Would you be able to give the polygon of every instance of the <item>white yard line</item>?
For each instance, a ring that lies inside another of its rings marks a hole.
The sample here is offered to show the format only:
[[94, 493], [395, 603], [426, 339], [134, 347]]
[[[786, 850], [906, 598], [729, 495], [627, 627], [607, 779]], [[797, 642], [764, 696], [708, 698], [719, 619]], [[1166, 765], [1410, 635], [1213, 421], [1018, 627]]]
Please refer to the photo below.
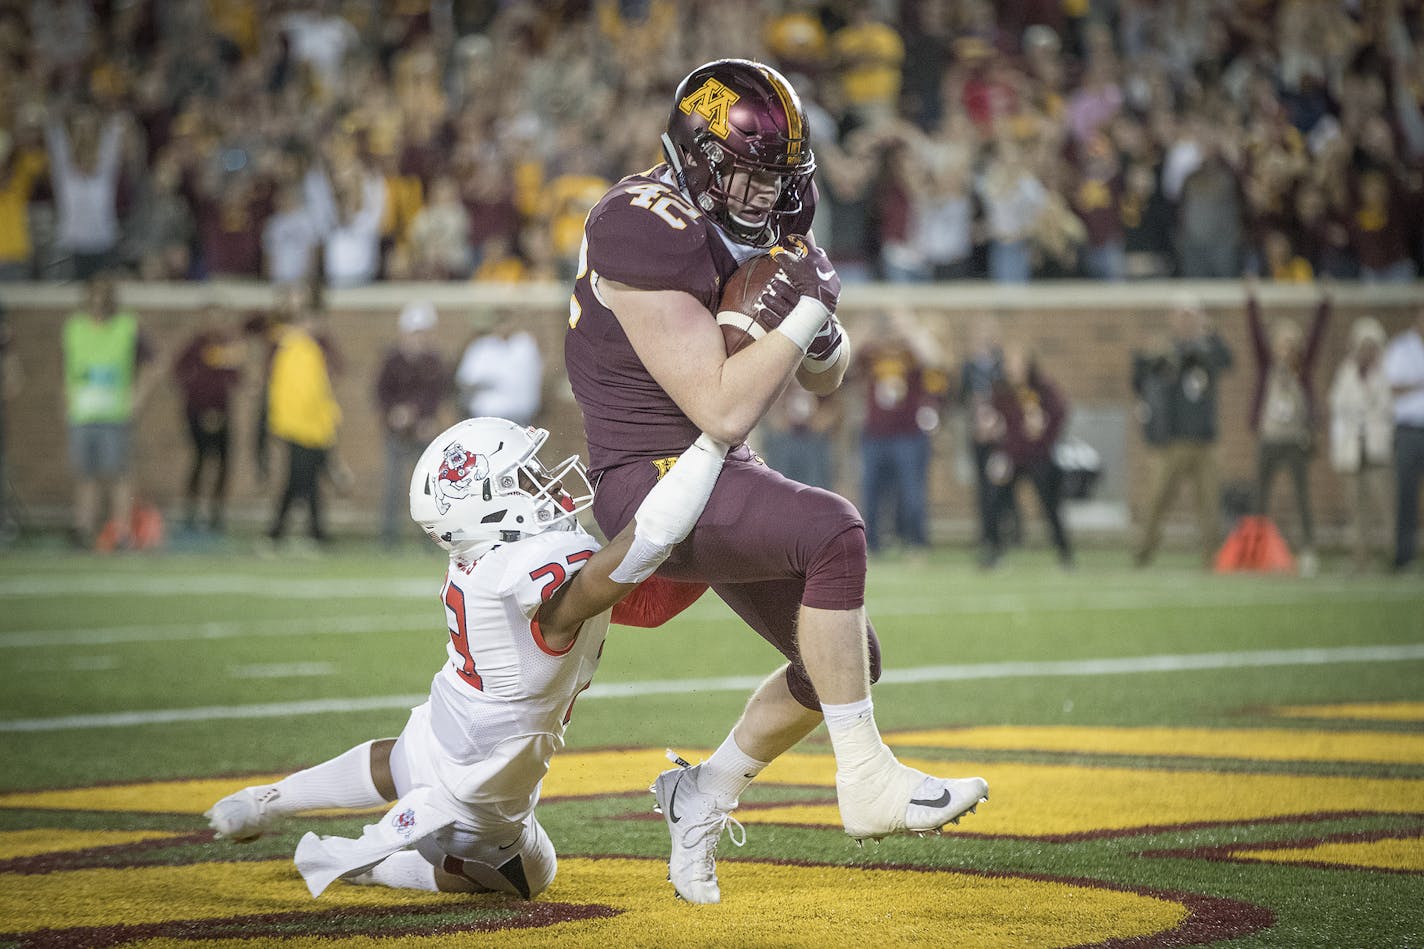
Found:
[[326, 618], [313, 619], [309, 618], [157, 624], [136, 626], [92, 627], [73, 629], [23, 630], [0, 634], [0, 648], [65, 647], [77, 645], [105, 645], [121, 643], [175, 641], [262, 637], [285, 637], [315, 634], [366, 634], [428, 630], [442, 638], [447, 634], [440, 626], [441, 618], [439, 610], [433, 606], [427, 613], [419, 616]]
[[441, 585], [429, 579], [343, 580], [295, 580], [278, 577], [236, 574], [218, 574], [182, 576], [129, 576], [116, 575], [88, 576], [77, 585], [72, 577], [63, 575], [40, 575], [0, 578], [0, 597], [60, 597], [65, 598], [103, 596], [159, 597], [205, 595], [258, 596], [273, 599], [390, 598], [438, 597]]
[[1418, 602], [1424, 610], [1424, 591], [1408, 588], [1374, 589], [1318, 587], [1313, 586], [1288, 589], [1229, 587], [1144, 591], [1091, 588], [1020, 593], [971, 593], [957, 597], [952, 594], [897, 598], [881, 596], [869, 596], [866, 610], [873, 620], [876, 616], [1018, 614], [1039, 611], [1064, 612], [1101, 612], [1291, 606], [1310, 603]]
[[[1424, 660], [1424, 643], [1413, 644], [1203, 653], [1054, 661], [1027, 661], [931, 666], [886, 670], [880, 685], [1031, 677], [1070, 677], [1262, 667], [1396, 662]], [[410, 708], [426, 700], [425, 694], [383, 696], [157, 710], [0, 721], [0, 732], [40, 732], [235, 719], [249, 719]], [[623, 699], [662, 694], [750, 690], [760, 683], [762, 676], [734, 676], [715, 678], [659, 680], [596, 684], [583, 693], [583, 700], [616, 698]]]
[[233, 666], [228, 669], [228, 677], [238, 679], [267, 679], [313, 677], [321, 677], [331, 675], [337, 671], [334, 663], [319, 661], [302, 662], [272, 663], [249, 664]]
[[[1424, 605], [1424, 596], [1414, 590], [1301, 590], [1264, 594], [1258, 591], [1221, 589], [1181, 595], [1179, 600], [1159, 594], [1128, 591], [1075, 591], [1070, 594], [978, 594], [955, 598], [903, 598], [871, 597], [867, 608], [872, 619], [900, 616], [1024, 615], [1046, 611], [1058, 613], [1130, 611], [1144, 609], [1198, 609], [1287, 606], [1308, 602], [1346, 603], [1419, 600]], [[60, 647], [125, 643], [221, 639], [241, 637], [281, 637], [309, 634], [364, 634], [428, 630], [434, 635], [443, 636], [441, 611], [432, 605], [428, 613], [395, 617], [353, 615], [345, 618], [252, 620], [53, 629], [0, 632], [0, 649]], [[681, 615], [692, 620], [731, 619], [731, 613], [711, 594]]]

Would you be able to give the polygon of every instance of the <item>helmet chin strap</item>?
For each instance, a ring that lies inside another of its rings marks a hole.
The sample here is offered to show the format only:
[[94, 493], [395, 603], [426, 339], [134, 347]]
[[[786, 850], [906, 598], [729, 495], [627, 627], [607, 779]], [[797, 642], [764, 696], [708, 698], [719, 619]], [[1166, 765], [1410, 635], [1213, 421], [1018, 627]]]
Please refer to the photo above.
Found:
[[692, 199], [686, 180], [686, 176], [678, 150], [666, 132], [660, 135], [663, 150], [680, 189], [688, 199]]

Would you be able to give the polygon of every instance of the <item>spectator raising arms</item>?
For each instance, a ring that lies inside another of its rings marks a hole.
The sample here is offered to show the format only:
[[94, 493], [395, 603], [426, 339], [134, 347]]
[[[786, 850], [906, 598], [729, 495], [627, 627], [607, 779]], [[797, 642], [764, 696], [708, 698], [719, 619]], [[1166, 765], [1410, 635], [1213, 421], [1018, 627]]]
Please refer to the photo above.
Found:
[[[495, 279], [575, 269], [583, 215], [619, 169], [646, 166], [665, 88], [689, 61], [716, 56], [762, 57], [816, 91], [809, 131], [821, 171], [819, 236], [847, 279], [991, 276], [1000, 279], [1153, 274], [1237, 278], [1285, 241], [1314, 272], [1398, 282], [1421, 270], [1421, 174], [1424, 170], [1424, 54], [1413, 3], [1273, 3], [1274, 17], [1221, 2], [1083, 4], [961, 2], [844, 4], [457, 4], [446, 14], [416, 4], [186, 4], [53, 2], [11, 5], [12, 35], [0, 129], [18, 155], [40, 144], [44, 112], [69, 118], [63, 136], [51, 135], [51, 186], [0, 172], [0, 199], [55, 197], [58, 236], [35, 214], [35, 270], [50, 277], [95, 270], [117, 246], [129, 266], [174, 279], [220, 273], [253, 276], [253, 239], [278, 212], [267, 197], [302, 181], [318, 241], [341, 225], [330, 272], [348, 286], [428, 272]], [[152, 215], [146, 196], [168, 193], [174, 164], [201, 248], [222, 266], [158, 267], [160, 256], [135, 256], [175, 219], [173, 206]], [[414, 246], [415, 223], [427, 203], [442, 208], [424, 230], [447, 234], [459, 224], [450, 202], [432, 197], [444, 177], [460, 182], [472, 257], [456, 242]], [[386, 184], [377, 248], [371, 251], [361, 188], [343, 182], [372, 173]], [[0, 266], [23, 258], [21, 232], [0, 228]], [[308, 260], [298, 252], [276, 279], [302, 279]], [[124, 129], [121, 161], [106, 137], [113, 124]], [[203, 184], [215, 169], [232, 187]], [[317, 195], [324, 175], [339, 186]]]
[[1269, 514], [1269, 493], [1277, 469], [1283, 465], [1292, 477], [1302, 540], [1299, 564], [1302, 575], [1312, 576], [1318, 568], [1308, 477], [1309, 465], [1316, 441], [1315, 408], [1312, 384], [1314, 366], [1330, 311], [1330, 297], [1323, 293], [1307, 337], [1303, 339], [1299, 325], [1288, 318], [1277, 319], [1267, 334], [1253, 284], [1249, 287], [1246, 307], [1254, 360], [1257, 369], [1251, 413], [1252, 428], [1259, 438], [1256, 505], [1259, 514]]
[[56, 247], [71, 256], [73, 273], [77, 279], [86, 280], [115, 263], [113, 256], [120, 239], [117, 202], [121, 167], [123, 126], [120, 117], [113, 115], [103, 117], [87, 109], [76, 114], [69, 128], [58, 114], [51, 117], [45, 131], [51, 175], [56, 202]]

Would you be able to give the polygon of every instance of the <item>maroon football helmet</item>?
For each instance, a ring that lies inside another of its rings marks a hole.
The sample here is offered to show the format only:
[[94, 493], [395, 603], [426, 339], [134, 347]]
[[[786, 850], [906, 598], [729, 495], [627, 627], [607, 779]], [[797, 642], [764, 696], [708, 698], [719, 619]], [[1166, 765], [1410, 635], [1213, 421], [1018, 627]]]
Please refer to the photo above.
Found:
[[[774, 245], [783, 235], [783, 227], [801, 211], [815, 166], [805, 115], [795, 90], [779, 72], [766, 65], [748, 60], [724, 59], [703, 65], [688, 75], [678, 86], [663, 141], [664, 150], [683, 190], [715, 221], [742, 242], [763, 247]], [[751, 208], [753, 192], [763, 189], [769, 177], [776, 183], [776, 199], [769, 208]], [[733, 174], [742, 170], [740, 193], [732, 194]]]

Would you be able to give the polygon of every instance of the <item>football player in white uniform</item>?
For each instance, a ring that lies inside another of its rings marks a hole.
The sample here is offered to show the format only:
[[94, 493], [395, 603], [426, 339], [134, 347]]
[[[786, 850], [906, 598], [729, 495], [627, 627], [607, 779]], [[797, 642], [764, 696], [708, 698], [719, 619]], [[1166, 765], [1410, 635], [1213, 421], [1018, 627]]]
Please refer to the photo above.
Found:
[[530, 899], [548, 886], [557, 869], [554, 848], [534, 814], [542, 779], [559, 747], [577, 695], [590, 684], [611, 618], [632, 625], [655, 625], [689, 605], [705, 588], [648, 579], [698, 519], [721, 470], [727, 447], [704, 435], [683, 454], [642, 502], [634, 522], [602, 549], [575, 518], [592, 503], [592, 490], [577, 455], [549, 469], [537, 457], [549, 433], [498, 418], [463, 420], [433, 440], [417, 464], [411, 482], [411, 515], [451, 556], [441, 593], [449, 631], [448, 661], [432, 681], [430, 699], [413, 710], [399, 738], [365, 742], [334, 758], [271, 784], [244, 788], [218, 801], [206, 814], [217, 836], [240, 842], [256, 838], [285, 816], [314, 809], [392, 807], [357, 839], [304, 834], [294, 860], [314, 897], [342, 876], [356, 883], [429, 890], [508, 893]]

